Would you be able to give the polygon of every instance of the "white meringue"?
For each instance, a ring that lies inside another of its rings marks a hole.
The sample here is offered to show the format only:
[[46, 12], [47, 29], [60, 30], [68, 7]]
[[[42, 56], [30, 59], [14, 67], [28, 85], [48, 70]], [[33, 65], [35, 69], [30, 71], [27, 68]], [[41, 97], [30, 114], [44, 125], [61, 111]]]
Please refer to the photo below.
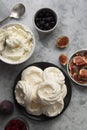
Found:
[[67, 94], [67, 88], [65, 84], [64, 84], [62, 85], [61, 86], [61, 90], [60, 97], [62, 97], [64, 99]]
[[38, 101], [37, 103], [32, 101], [26, 106], [26, 109], [29, 114], [36, 115], [41, 115], [42, 113], [42, 106]]
[[15, 95], [17, 102], [26, 108], [27, 112], [32, 114], [35, 115], [41, 115], [42, 112], [41, 105], [42, 104], [38, 103], [36, 96], [36, 91], [33, 91], [32, 93], [32, 89], [30, 85], [29, 87], [29, 83], [28, 85], [27, 81], [26, 81], [20, 80], [22, 81], [18, 81], [18, 82], [15, 89]]
[[59, 84], [64, 84], [65, 80], [65, 78], [63, 74], [58, 68], [54, 67], [49, 67], [45, 69], [43, 75], [45, 76], [43, 76], [45, 81], [50, 81], [57, 82]]
[[35, 85], [37, 85], [42, 82], [43, 82], [43, 70], [40, 69], [40, 68], [33, 66], [31, 66], [27, 68], [22, 72], [21, 79], [27, 81], [28, 82], [30, 86], [32, 86], [33, 91], [35, 89]]
[[61, 90], [60, 85], [50, 82], [51, 83], [47, 82], [44, 82], [40, 84], [38, 89], [37, 94], [38, 98], [42, 104], [46, 105], [50, 105], [56, 103], [58, 101], [60, 93], [61, 93]]
[[37, 99], [37, 95], [36, 95], [38, 87], [39, 84], [43, 82], [43, 76], [42, 78], [43, 74], [43, 70], [40, 69], [40, 68], [33, 66], [31, 66], [29, 67], [22, 72], [22, 74], [21, 79], [27, 81], [29, 85], [30, 87], [31, 85], [31, 89], [32, 93], [31, 91], [32, 101], [37, 102], [38, 102]]
[[15, 89], [15, 96], [18, 103], [24, 106], [26, 106], [28, 103], [29, 105], [29, 103], [31, 100], [31, 88], [27, 82], [25, 81], [21, 81], [23, 80], [19, 81], [18, 82]]
[[53, 117], [58, 115], [59, 114], [60, 114], [64, 107], [64, 103], [63, 99], [59, 99], [55, 104], [49, 105], [43, 108], [43, 114], [44, 114], [49, 117]]
[[35, 66], [30, 66], [23, 71], [21, 75], [21, 79], [16, 86], [15, 93], [17, 102], [25, 107], [26, 111], [30, 114], [39, 116], [39, 115], [43, 114], [49, 117], [52, 117], [57, 115], [61, 113], [64, 107], [64, 101], [63, 101], [67, 93], [67, 88], [65, 84], [65, 78], [62, 72], [58, 69], [54, 67], [49, 67], [44, 70], [44, 71], [41, 69]]

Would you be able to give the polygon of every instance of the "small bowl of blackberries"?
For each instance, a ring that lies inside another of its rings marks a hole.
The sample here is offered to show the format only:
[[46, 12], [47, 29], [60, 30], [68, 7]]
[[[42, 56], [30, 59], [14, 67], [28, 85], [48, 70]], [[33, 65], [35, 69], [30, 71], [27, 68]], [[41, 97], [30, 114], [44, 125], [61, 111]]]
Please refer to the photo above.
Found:
[[43, 33], [47, 33], [51, 32], [56, 28], [58, 19], [57, 15], [54, 10], [53, 10], [49, 8], [42, 8], [40, 9], [35, 13], [34, 18], [34, 23], [35, 27], [38, 31]]

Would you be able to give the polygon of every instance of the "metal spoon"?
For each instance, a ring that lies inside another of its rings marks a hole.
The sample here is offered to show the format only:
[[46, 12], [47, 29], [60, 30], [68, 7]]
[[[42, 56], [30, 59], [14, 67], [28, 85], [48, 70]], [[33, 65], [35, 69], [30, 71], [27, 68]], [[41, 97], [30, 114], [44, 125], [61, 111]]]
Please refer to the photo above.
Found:
[[13, 7], [10, 15], [2, 20], [0, 22], [1, 23], [10, 18], [18, 19], [24, 14], [25, 10], [25, 6], [23, 4], [19, 3], [17, 4]]

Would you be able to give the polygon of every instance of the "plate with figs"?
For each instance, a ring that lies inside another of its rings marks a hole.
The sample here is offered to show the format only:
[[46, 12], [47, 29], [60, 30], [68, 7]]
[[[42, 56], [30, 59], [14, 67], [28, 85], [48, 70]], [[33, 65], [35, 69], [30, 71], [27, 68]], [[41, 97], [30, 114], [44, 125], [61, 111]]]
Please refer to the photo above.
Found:
[[71, 99], [72, 90], [70, 80], [67, 74], [61, 69], [57, 66], [51, 63], [45, 62], [38, 62], [29, 65], [22, 70], [18, 75], [15, 81], [14, 86], [13, 92], [14, 98], [16, 105], [21, 112], [26, 116], [31, 119], [39, 121], [45, 121], [59, 116], [65, 111], [69, 104]]
[[68, 63], [67, 66], [67, 70], [69, 75], [73, 82], [77, 84], [78, 85], [83, 86], [87, 86], [87, 50], [82, 50], [75, 52], [70, 58]]

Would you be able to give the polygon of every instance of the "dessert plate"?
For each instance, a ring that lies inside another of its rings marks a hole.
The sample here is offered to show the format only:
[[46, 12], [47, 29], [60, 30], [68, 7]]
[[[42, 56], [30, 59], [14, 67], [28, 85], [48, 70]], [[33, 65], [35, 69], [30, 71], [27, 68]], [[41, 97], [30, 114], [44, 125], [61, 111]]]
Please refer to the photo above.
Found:
[[36, 62], [38, 63], [34, 63], [27, 66], [26, 68], [30, 66], [35, 66], [41, 68], [43, 70], [48, 67], [55, 67], [61, 70], [63, 73], [65, 77], [65, 83], [67, 87], [67, 94], [65, 98], [64, 99], [64, 107], [61, 113], [54, 117], [48, 117], [44, 115], [37, 116], [33, 115], [32, 115], [28, 113], [27, 112], [23, 106], [22, 106], [18, 103], [17, 102], [15, 98], [15, 94], [14, 90], [15, 92], [15, 87], [17, 83], [21, 78], [21, 74], [22, 72], [25, 68], [19, 73], [15, 81], [13, 90], [13, 94], [16, 105], [20, 111], [30, 119], [36, 120], [39, 121], [44, 121], [52, 119], [59, 116], [65, 111], [69, 104], [70, 103], [72, 91], [71, 86], [70, 80], [66, 73], [57, 66], [51, 63], [45, 62]]

